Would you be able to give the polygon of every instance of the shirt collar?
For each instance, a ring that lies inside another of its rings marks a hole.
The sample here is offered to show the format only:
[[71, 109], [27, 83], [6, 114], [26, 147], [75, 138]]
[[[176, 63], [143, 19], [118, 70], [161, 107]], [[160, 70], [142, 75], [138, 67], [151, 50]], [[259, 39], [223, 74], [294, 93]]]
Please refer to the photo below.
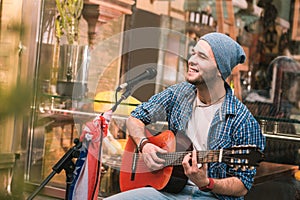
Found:
[[236, 113], [236, 99], [231, 88], [227, 83], [228, 82], [225, 82], [226, 96], [226, 97], [223, 104], [224, 107], [224, 111], [221, 111], [226, 115], [231, 115], [229, 114], [235, 115]]
[[226, 94], [225, 99], [222, 104], [221, 108], [218, 112], [216, 117], [215, 115], [215, 118], [212, 123], [212, 126], [220, 121], [225, 121], [227, 116], [230, 115], [235, 115], [236, 113], [236, 102], [235, 97], [232, 90], [229, 85], [225, 82], [225, 86]]

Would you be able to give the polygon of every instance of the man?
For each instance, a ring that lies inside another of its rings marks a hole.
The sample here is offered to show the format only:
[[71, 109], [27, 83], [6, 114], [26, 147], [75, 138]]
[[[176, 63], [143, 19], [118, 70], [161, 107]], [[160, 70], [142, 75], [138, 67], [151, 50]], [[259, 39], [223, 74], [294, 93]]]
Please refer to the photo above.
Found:
[[188, 61], [188, 69], [186, 75], [186, 82], [181, 83], [171, 86], [162, 92], [151, 97], [148, 102], [143, 103], [136, 108], [128, 119], [127, 124], [128, 131], [132, 139], [137, 145], [143, 156], [143, 160], [149, 169], [154, 170], [162, 169], [165, 160], [157, 156], [157, 153], [167, 153], [165, 150], [149, 142], [145, 135], [145, 125], [161, 120], [166, 120], [168, 123], [168, 128], [175, 134], [184, 134], [193, 142], [194, 150], [183, 158], [182, 164], [184, 173], [188, 178], [186, 186], [178, 193], [170, 193], [163, 190], [159, 191], [151, 187], [145, 187], [120, 193], [107, 199], [190, 199], [194, 198], [207, 199], [242, 199], [251, 188], [256, 169], [234, 170], [222, 162], [217, 162], [205, 164], [197, 163], [196, 156], [196, 151], [211, 150], [215, 150], [240, 145], [255, 145], [262, 150], [264, 149], [265, 139], [262, 134], [258, 123], [248, 110], [233, 94], [232, 90], [225, 81], [235, 66], [245, 61], [245, 53], [239, 44], [226, 35], [219, 33], [210, 33], [201, 37], [193, 49], [193, 53]]

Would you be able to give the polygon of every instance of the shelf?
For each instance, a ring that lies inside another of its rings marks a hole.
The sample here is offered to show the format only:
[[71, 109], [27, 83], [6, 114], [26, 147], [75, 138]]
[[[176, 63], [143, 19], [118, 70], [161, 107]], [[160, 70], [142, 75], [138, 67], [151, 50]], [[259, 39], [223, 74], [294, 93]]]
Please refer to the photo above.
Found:
[[[66, 100], [64, 99], [70, 99], [76, 101], [86, 102], [93, 103], [102, 103], [111, 104], [115, 104], [115, 102], [103, 100], [100, 100], [88, 98], [76, 98], [65, 96], [51, 94], [45, 93], [43, 93], [43, 97], [44, 96], [49, 98], [60, 99]], [[132, 103], [122, 103], [121, 101], [120, 105], [136, 106], [140, 104]]]
[[15, 161], [15, 154], [13, 153], [0, 153], [0, 169], [9, 169], [14, 167]]

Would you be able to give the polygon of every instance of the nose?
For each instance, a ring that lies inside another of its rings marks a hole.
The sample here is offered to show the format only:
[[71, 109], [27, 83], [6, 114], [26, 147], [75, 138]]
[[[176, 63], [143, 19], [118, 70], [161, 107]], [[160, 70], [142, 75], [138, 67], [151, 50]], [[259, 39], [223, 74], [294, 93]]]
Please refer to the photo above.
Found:
[[197, 55], [195, 52], [193, 52], [188, 59], [189, 64], [190, 62], [195, 63], [196, 63]]
[[188, 63], [189, 64], [187, 65], [192, 66], [196, 65], [196, 62], [194, 60], [194, 56], [193, 55], [189, 58]]

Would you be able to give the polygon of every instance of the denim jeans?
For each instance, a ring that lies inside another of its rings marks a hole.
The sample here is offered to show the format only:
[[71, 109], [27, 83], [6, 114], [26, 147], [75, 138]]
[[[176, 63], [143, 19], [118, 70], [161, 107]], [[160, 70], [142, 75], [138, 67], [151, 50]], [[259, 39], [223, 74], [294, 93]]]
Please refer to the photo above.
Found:
[[158, 200], [191, 200], [195, 199], [208, 200], [216, 200], [217, 198], [213, 193], [209, 192], [204, 192], [200, 190], [196, 186], [186, 185], [183, 190], [179, 193], [178, 194], [170, 193], [159, 191], [151, 187], [145, 187], [131, 190], [124, 192], [119, 193], [115, 195], [105, 198], [105, 200]]

